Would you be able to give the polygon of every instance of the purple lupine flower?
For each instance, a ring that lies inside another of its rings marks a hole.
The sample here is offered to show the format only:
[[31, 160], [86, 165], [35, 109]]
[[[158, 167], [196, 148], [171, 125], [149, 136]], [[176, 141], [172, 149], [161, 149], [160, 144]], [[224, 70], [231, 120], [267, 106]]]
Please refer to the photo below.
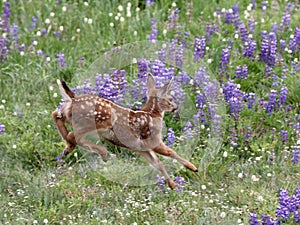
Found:
[[181, 42], [178, 46], [177, 44], [175, 59], [175, 65], [180, 68], [182, 68], [184, 57], [184, 48], [182, 43]]
[[230, 24], [234, 22], [234, 13], [232, 9], [227, 10], [225, 12], [225, 16], [224, 14], [225, 18], [225, 22], [226, 24]]
[[260, 59], [264, 62], [269, 66], [272, 67], [275, 65], [276, 59], [277, 42], [276, 35], [275, 33], [271, 32], [267, 37], [267, 35], [263, 37], [261, 45]]
[[239, 30], [240, 27], [244, 26], [244, 24], [242, 20], [241, 21], [239, 13], [235, 13], [232, 15], [233, 17], [232, 19], [236, 30]]
[[[111, 75], [107, 74], [102, 75], [98, 75], [96, 83], [100, 84], [100, 86], [96, 86], [96, 91], [100, 96], [115, 102], [121, 105], [124, 103], [125, 93], [127, 86], [126, 75], [126, 71], [124, 70], [115, 70]], [[102, 84], [101, 82], [100, 78], [101, 80], [102, 78]]]
[[278, 27], [277, 23], [272, 23], [271, 30], [272, 32], [277, 33], [278, 31]]
[[245, 93], [240, 90], [239, 89], [238, 84], [233, 83], [230, 79], [229, 81], [225, 83], [222, 85], [225, 101], [228, 102], [229, 106], [230, 106], [229, 113], [236, 119], [238, 119], [240, 113], [244, 107], [244, 102], [243, 100]]
[[276, 57], [277, 43], [276, 34], [272, 32], [269, 35], [270, 44], [268, 45], [270, 46], [269, 59], [268, 61], [270, 66], [274, 66], [276, 61]]
[[85, 85], [87, 90], [87, 91], [92, 92], [94, 91], [100, 96], [115, 102], [119, 104], [123, 103], [124, 97], [124, 93], [127, 86], [126, 77], [126, 71], [122, 70], [115, 70], [112, 75], [108, 74], [97, 74], [95, 77], [95, 82], [96, 86], [95, 88], [88, 86], [90, 85]]
[[290, 216], [290, 212], [288, 208], [289, 203], [289, 199], [288, 192], [284, 189], [280, 189], [279, 196], [279, 207], [277, 207], [276, 212], [276, 216], [278, 220], [279, 218], [281, 222], [285, 222], [289, 217]]
[[1, 62], [5, 61], [8, 56], [9, 49], [7, 45], [7, 42], [5, 38], [0, 37], [0, 62]]
[[247, 79], [248, 75], [248, 67], [245, 63], [242, 68], [243, 79]]
[[[162, 76], [167, 70], [165, 63], [164, 63], [159, 60], [155, 60], [150, 64], [151, 66], [153, 76], [158, 77], [159, 77], [159, 78], [158, 82], [159, 82]], [[156, 84], [158, 85], [158, 83]], [[161, 84], [163, 84], [162, 82]]]
[[61, 32], [57, 31], [55, 31], [54, 30], [53, 35], [59, 39], [57, 40], [61, 40], [62, 39], [61, 36]]
[[288, 93], [288, 89], [285, 85], [281, 88], [279, 98], [279, 104], [282, 105], [286, 102], [287, 97]]
[[42, 35], [45, 36], [46, 36], [48, 32], [46, 28], [44, 28], [40, 31], [42, 31]]
[[193, 116], [194, 122], [194, 124], [198, 124], [199, 123], [203, 124], [208, 125], [206, 118], [206, 114], [203, 109], [201, 109]]
[[278, 80], [279, 78], [277, 75], [273, 75], [272, 78], [273, 83], [272, 84], [273, 87], [278, 87], [280, 85], [280, 81]]
[[25, 52], [25, 46], [26, 48], [25, 44], [22, 44], [18, 46], [19, 51], [21, 52]]
[[289, 44], [290, 50], [292, 50], [292, 52], [296, 52], [300, 50], [300, 28], [295, 28], [295, 31], [293, 36], [291, 36]]
[[280, 26], [281, 30], [288, 30], [290, 28], [291, 18], [291, 13], [293, 9], [293, 4], [289, 2], [288, 2], [285, 8], [282, 19], [281, 20]]
[[11, 29], [11, 33], [13, 37], [17, 37], [18, 35], [19, 28], [18, 25], [17, 25], [14, 23]]
[[160, 49], [158, 51], [158, 60], [163, 61], [161, 62], [166, 62], [166, 52], [164, 48]]
[[229, 64], [230, 58], [230, 49], [232, 48], [228, 47], [224, 47], [226, 48], [222, 49], [222, 52], [220, 62], [220, 74], [222, 75], [226, 74], [227, 65]]
[[300, 129], [299, 116], [300, 115], [296, 114], [295, 115], [296, 120], [293, 126], [295, 130], [295, 133], [298, 137], [300, 133]]
[[266, 215], [262, 215], [261, 218], [262, 216], [262, 221], [261, 219], [262, 225], [275, 225], [275, 221], [272, 220], [270, 216]]
[[285, 143], [288, 141], [288, 131], [286, 130], [281, 130], [280, 133], [280, 140]]
[[176, 9], [171, 8], [170, 10], [170, 14], [168, 18], [169, 29], [174, 29], [176, 26], [177, 21], [179, 20], [179, 15], [180, 11], [177, 7]]
[[297, 49], [297, 45], [296, 40], [294, 36], [291, 36], [290, 40], [289, 41], [289, 47], [291, 51], [292, 49], [292, 52], [295, 52]]
[[292, 60], [291, 64], [293, 68], [296, 72], [300, 70], [300, 62], [297, 63], [293, 61]]
[[274, 73], [272, 67], [271, 67], [267, 65], [265, 65], [264, 72], [265, 74], [269, 76], [270, 75], [272, 74], [270, 73]]
[[23, 113], [24, 112], [20, 111], [20, 109], [16, 108], [14, 111], [14, 116], [18, 116], [16, 117], [21, 118], [23, 117]]
[[244, 98], [248, 104], [248, 109], [253, 109], [254, 105], [256, 102], [256, 94], [254, 93], [248, 93], [244, 95]]
[[10, 30], [9, 19], [11, 15], [10, 6], [10, 2], [4, 2], [2, 9], [2, 15], [0, 27], [1, 27], [2, 31], [8, 34]]
[[268, 34], [266, 30], [262, 30], [260, 33], [261, 37], [262, 40], [267, 38], [267, 34]]
[[244, 42], [248, 41], [248, 31], [245, 26], [244, 24], [240, 26], [240, 32], [241, 40]]
[[204, 57], [206, 49], [206, 38], [203, 36], [199, 38], [197, 37], [195, 38], [194, 49], [194, 60], [197, 61], [198, 61]]
[[243, 77], [242, 66], [238, 65], [236, 68], [235, 72], [236, 78], [241, 79]]
[[155, 0], [145, 0], [145, 4], [148, 6], [154, 5], [155, 4]]
[[262, 1], [261, 4], [261, 9], [264, 10], [268, 7], [268, 1]]
[[244, 137], [248, 142], [252, 136], [252, 130], [250, 126], [246, 126], [244, 133]]
[[95, 88], [91, 83], [90, 79], [86, 79], [85, 81], [84, 79], [84, 82], [82, 86], [77, 86], [74, 88], [74, 92], [76, 93], [85, 94], [96, 94]]
[[184, 71], [180, 71], [176, 77], [175, 78], [176, 82], [177, 82], [184, 86], [188, 85], [190, 82], [191, 78], [188, 73]]
[[251, 19], [248, 20], [248, 26], [249, 32], [253, 34], [255, 31], [255, 20], [251, 18]]
[[177, 176], [174, 178], [174, 180], [177, 184], [177, 191], [179, 192], [184, 190], [184, 187], [181, 185], [185, 184], [185, 181], [183, 177]]
[[159, 175], [156, 176], [157, 180], [155, 184], [156, 186], [160, 188], [161, 192], [166, 193], [165, 186], [165, 182], [164, 178]]
[[201, 108], [199, 109], [204, 109], [206, 106], [206, 98], [205, 94], [200, 92], [201, 91], [196, 91], [196, 107]]
[[[222, 116], [217, 113], [216, 104], [214, 103], [210, 103], [209, 101], [208, 106], [208, 117], [207, 115], [208, 121], [212, 122], [211, 123], [211, 131], [209, 135], [210, 136], [212, 135], [216, 137], [220, 137], [221, 134], [222, 136]], [[233, 116], [236, 116], [232, 114], [230, 114]]]
[[240, 8], [238, 4], [234, 4], [232, 7], [233, 13], [235, 14], [240, 12]]
[[207, 43], [209, 43], [211, 39], [212, 35], [218, 31], [217, 25], [213, 24], [206, 24], [206, 39]]
[[299, 49], [300, 45], [300, 28], [296, 27], [295, 30], [294, 34], [296, 43]]
[[56, 54], [57, 60], [59, 64], [59, 66], [63, 68], [66, 67], [65, 56], [63, 53], [59, 53], [57, 55]]
[[210, 78], [207, 74], [206, 76], [206, 69], [205, 67], [201, 67], [198, 69], [199, 70], [195, 72], [194, 76], [194, 80], [197, 85], [202, 89], [203, 89], [206, 84], [210, 82]]
[[254, 51], [257, 49], [257, 45], [255, 41], [250, 39], [248, 39], [244, 44], [242, 47], [242, 50], [243, 56], [250, 58], [254, 58], [255, 57], [254, 55]]
[[283, 50], [286, 48], [286, 41], [281, 39], [280, 42], [280, 49]]
[[149, 39], [149, 43], [153, 43], [157, 42], [157, 37], [158, 33], [156, 21], [156, 18], [151, 18], [151, 25], [152, 33], [149, 35], [147, 35], [148, 41]]
[[287, 30], [290, 26], [291, 20], [291, 15], [289, 14], [283, 14], [283, 17], [281, 21], [281, 26], [283, 30]]
[[282, 68], [281, 78], [284, 79], [288, 78], [287, 77], [286, 75], [289, 71], [289, 70], [286, 65], [283, 65]]
[[257, 215], [254, 213], [250, 213], [250, 216], [249, 221], [250, 225], [259, 225], [258, 218], [257, 220]]
[[238, 145], [237, 141], [239, 140], [239, 139], [235, 130], [231, 128], [229, 128], [230, 134], [230, 140], [231, 138], [230, 145], [232, 146], [231, 149], [233, 149], [233, 147], [237, 147]]
[[78, 57], [78, 63], [82, 68], [85, 64], [85, 58], [83, 57]]
[[256, 7], [256, 0], [252, 0], [252, 9], [253, 11]]
[[43, 55], [43, 51], [40, 49], [38, 50], [36, 51], [38, 52], [36, 52], [38, 56], [42, 56]]
[[292, 160], [291, 160], [293, 164], [297, 165], [299, 162], [300, 148], [299, 146], [294, 146], [292, 153]]
[[[300, 210], [300, 184], [296, 189], [295, 193], [293, 196], [289, 197], [288, 192], [284, 189], [281, 188], [279, 192], [279, 205], [276, 210], [275, 215], [276, 213], [276, 217], [273, 221], [270, 217], [271, 216], [263, 215], [262, 216], [262, 225], [278, 225], [290, 221], [294, 224], [296, 223], [300, 223], [299, 208]], [[252, 219], [253, 220], [253, 224], [258, 224], [258, 220], [257, 223], [255, 221], [257, 220], [257, 216], [250, 215], [250, 223]], [[293, 214], [293, 220], [288, 220], [290, 219]]]
[[245, 64], [242, 66], [238, 65], [236, 68], [235, 75], [236, 73], [236, 78], [241, 79], [246, 79], [248, 76], [248, 68], [246, 64]]
[[4, 124], [0, 123], [0, 135], [2, 135], [6, 133], [6, 129], [4, 128], [6, 128]]
[[36, 28], [37, 22], [38, 21], [36, 17], [32, 16], [32, 23], [29, 27], [29, 29], [33, 30], [34, 29]]
[[193, 124], [189, 121], [188, 120], [183, 128], [183, 131], [184, 137], [186, 140], [190, 140], [192, 137], [192, 130]]
[[[181, 87], [183, 84], [179, 82], [178, 83], [176, 78], [175, 82], [173, 82], [172, 86], [170, 91], [172, 96], [173, 96], [173, 100], [177, 105], [181, 105], [181, 104], [185, 103], [186, 97], [186, 93]], [[174, 70], [172, 70], [172, 74], [174, 74]], [[169, 80], [171, 79], [166, 79]]]
[[277, 91], [275, 90], [271, 90], [270, 93], [268, 101], [266, 105], [266, 111], [269, 115], [273, 115], [272, 114], [277, 104], [276, 97], [277, 99]]
[[169, 128], [168, 130], [167, 137], [167, 141], [166, 139], [167, 145], [167, 146], [171, 147], [175, 142], [176, 139], [175, 134], [175, 133], [172, 128]]
[[145, 78], [147, 73], [148, 73], [148, 64], [147, 60], [143, 59], [141, 59], [138, 63], [138, 77], [141, 78]]
[[174, 65], [176, 62], [176, 56], [178, 41], [177, 39], [172, 39], [167, 49], [167, 52], [166, 53], [168, 62]]

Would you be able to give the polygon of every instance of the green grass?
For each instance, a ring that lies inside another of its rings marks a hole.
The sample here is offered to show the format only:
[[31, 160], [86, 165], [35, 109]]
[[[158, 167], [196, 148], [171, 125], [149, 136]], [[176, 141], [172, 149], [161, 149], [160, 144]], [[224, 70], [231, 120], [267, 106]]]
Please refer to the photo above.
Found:
[[[168, 173], [185, 178], [184, 192], [168, 190], [166, 194], [153, 184], [142, 186], [109, 180], [103, 173], [102, 162], [95, 160], [94, 155], [83, 150], [76, 149], [77, 154], [72, 154], [65, 159], [64, 163], [53, 162], [53, 158], [62, 152], [64, 145], [51, 119], [51, 113], [57, 106], [60, 100], [59, 92], [56, 82], [57, 78], [65, 79], [71, 86], [77, 85], [76, 80], [82, 74], [89, 70], [90, 66], [106, 52], [115, 46], [147, 40], [146, 35], [151, 33], [151, 17], [157, 18], [158, 36], [159, 41], [167, 41], [180, 35], [176, 29], [168, 30], [168, 16], [172, 1], [168, 0], [157, 1], [153, 6], [144, 7], [137, 13], [136, 8], [140, 1], [132, 1], [130, 18], [126, 17], [127, 1], [90, 1], [87, 6], [83, 1], [62, 1], [61, 5], [52, 0], [45, 1], [11, 1], [11, 14], [10, 23], [19, 25], [19, 43], [26, 46], [25, 55], [20, 55], [19, 49], [12, 49], [7, 59], [0, 63], [0, 123], [6, 125], [6, 134], [0, 135], [0, 224], [209, 224], [249, 224], [249, 213], [268, 214], [275, 218], [279, 188], [285, 188], [292, 194], [299, 183], [300, 178], [299, 167], [291, 162], [291, 146], [295, 146], [299, 137], [294, 132], [295, 114], [299, 113], [299, 71], [282, 82], [289, 87], [288, 103], [293, 108], [290, 112], [279, 111], [270, 116], [263, 109], [245, 110], [237, 123], [226, 113], [224, 120], [225, 135], [220, 150], [208, 139], [205, 132], [190, 142], [178, 140], [175, 149], [179, 152], [192, 152], [191, 161], [202, 170], [196, 175], [169, 163]], [[213, 63], [206, 65], [211, 74], [221, 81], [218, 75], [221, 51], [226, 44], [222, 39], [233, 38], [234, 27], [218, 21], [213, 15], [215, 7], [230, 8], [234, 2], [213, 1], [208, 4], [203, 1], [193, 1], [192, 7], [185, 1], [177, 1], [177, 6], [181, 11], [177, 25], [183, 25], [182, 31], [191, 32], [186, 42], [192, 50], [194, 37], [205, 35], [205, 26], [207, 22], [219, 24], [220, 30], [212, 38], [203, 62], [213, 58]], [[244, 92], [255, 92], [258, 96], [267, 98], [272, 87], [272, 79], [264, 74], [264, 63], [257, 60], [251, 61], [239, 56], [239, 53], [232, 52], [228, 70], [231, 78], [234, 74], [235, 67], [247, 63], [249, 71], [249, 79], [237, 81]], [[260, 30], [270, 30], [272, 22], [280, 23], [285, 1], [269, 1], [269, 5], [274, 4], [279, 9], [274, 11], [270, 9], [265, 13], [258, 9], [251, 13], [257, 22], [264, 17], [265, 22], [256, 24], [254, 37], [260, 46]], [[130, 171], [130, 164], [138, 162], [145, 169], [148, 165], [122, 150], [107, 146]], [[183, 111], [181, 115], [166, 118], [168, 126], [180, 130], [183, 122], [188, 119], [189, 111]], [[281, 33], [279, 38], [288, 40], [299, 20], [297, 13], [292, 13], [292, 29]], [[235, 128], [240, 138], [238, 147], [230, 150], [231, 138], [229, 128]], [[243, 130], [247, 126], [251, 126], [254, 132], [249, 144], [243, 140]], [[64, 53], [67, 66], [63, 69], [57, 64], [56, 53]], [[284, 61], [291, 70], [290, 62], [299, 57], [299, 52], [293, 55], [285, 53]], [[119, 4], [123, 5], [124, 11], [119, 13], [126, 19], [123, 23], [114, 19]], [[280, 141], [279, 132], [283, 129], [290, 133], [288, 144]], [[32, 15], [39, 19], [34, 30], [29, 29]], [[247, 1], [240, 1], [241, 17], [248, 4]], [[58, 31], [62, 25], [61, 40], [53, 35], [53, 31]], [[37, 36], [37, 32], [45, 28], [48, 32], [47, 36]], [[40, 49], [51, 59], [48, 63], [45, 57], [35, 53]], [[121, 172], [123, 168], [115, 168], [112, 164], [109, 171]], [[243, 41], [239, 39], [234, 42], [234, 49], [241, 45]], [[278, 76], [283, 67], [277, 65], [274, 69]], [[131, 70], [130, 78], [135, 78], [136, 68]], [[92, 24], [85, 23], [85, 18], [92, 18]], [[79, 57], [85, 57], [84, 63], [77, 62]], [[37, 41], [37, 46], [31, 46], [33, 40]], [[191, 93], [190, 99], [195, 101], [195, 96]], [[50, 24], [45, 23], [46, 18], [50, 18]], [[61, 10], [64, 5], [68, 11]], [[109, 26], [112, 21], [115, 27]], [[16, 109], [23, 114], [15, 113]], [[117, 179], [122, 177], [116, 173]], [[113, 13], [112, 18], [107, 14]], [[162, 31], [167, 30], [166, 36]], [[291, 219], [288, 224], [293, 224]]]

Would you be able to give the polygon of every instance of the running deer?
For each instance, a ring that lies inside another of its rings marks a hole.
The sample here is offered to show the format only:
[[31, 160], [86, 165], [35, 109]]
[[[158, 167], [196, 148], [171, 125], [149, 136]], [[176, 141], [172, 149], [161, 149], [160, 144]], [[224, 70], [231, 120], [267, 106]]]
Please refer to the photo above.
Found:
[[[99, 154], [105, 162], [107, 159], [107, 151], [105, 147], [97, 145], [83, 138], [90, 133], [96, 131], [101, 138], [121, 147], [124, 147], [133, 151], [144, 158], [148, 163], [161, 172], [162, 175], [167, 179], [169, 187], [172, 189], [176, 188], [176, 184], [167, 173], [164, 165], [158, 158], [155, 153], [175, 159], [191, 171], [197, 172], [197, 168], [189, 161], [181, 157], [174, 151], [162, 142], [162, 127], [163, 117], [165, 112], [172, 112], [177, 109], [177, 105], [172, 101], [172, 97], [167, 94], [171, 86], [172, 79], [160, 89], [156, 88], [156, 83], [154, 77], [148, 73], [147, 82], [147, 101], [140, 111], [136, 111], [122, 107], [106, 99], [90, 94], [85, 94], [76, 96], [68, 87], [64, 81], [57, 80], [64, 102], [61, 109], [55, 111], [51, 114], [60, 134], [66, 143], [66, 147], [62, 154], [54, 159], [59, 160], [74, 150], [77, 145], [90, 150]], [[73, 132], [67, 132], [66, 123], [69, 123], [73, 128]]]

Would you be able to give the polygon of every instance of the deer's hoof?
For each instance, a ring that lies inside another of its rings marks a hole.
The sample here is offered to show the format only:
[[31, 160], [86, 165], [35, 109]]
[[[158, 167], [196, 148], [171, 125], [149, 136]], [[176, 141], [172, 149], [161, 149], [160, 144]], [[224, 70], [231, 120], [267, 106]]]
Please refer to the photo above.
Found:
[[177, 185], [176, 184], [173, 180], [169, 180], [171, 181], [168, 181], [168, 186], [172, 189], [176, 189]]
[[62, 160], [63, 156], [62, 154], [54, 158], [54, 161], [58, 161], [57, 162]]

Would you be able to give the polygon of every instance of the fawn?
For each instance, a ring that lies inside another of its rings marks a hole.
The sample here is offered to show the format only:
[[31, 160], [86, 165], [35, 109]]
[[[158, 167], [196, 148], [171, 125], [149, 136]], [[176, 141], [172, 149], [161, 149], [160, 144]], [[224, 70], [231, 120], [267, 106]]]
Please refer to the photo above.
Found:
[[[169, 187], [172, 189], [176, 188], [176, 184], [167, 173], [164, 165], [158, 158], [155, 153], [175, 159], [191, 171], [197, 172], [197, 168], [189, 161], [181, 157], [174, 151], [163, 143], [161, 135], [164, 112], [171, 112], [177, 109], [177, 105], [172, 101], [172, 97], [167, 94], [171, 86], [172, 79], [160, 89], [156, 88], [156, 82], [153, 76], [149, 73], [147, 79], [147, 101], [140, 111], [136, 111], [122, 107], [106, 99], [90, 94], [85, 94], [76, 96], [68, 87], [64, 81], [57, 80], [62, 97], [64, 101], [61, 110], [56, 110], [51, 114], [60, 134], [66, 143], [66, 147], [62, 154], [54, 159], [59, 160], [69, 153], [73, 151], [76, 145], [80, 146], [100, 154], [103, 160], [107, 161], [107, 151], [105, 147], [97, 145], [84, 139], [85, 136], [92, 132], [96, 131], [101, 138], [121, 147], [124, 147], [133, 151], [142, 156], [148, 163], [161, 172], [163, 176], [167, 179]], [[69, 133], [66, 127], [66, 122], [72, 125], [73, 131]]]

